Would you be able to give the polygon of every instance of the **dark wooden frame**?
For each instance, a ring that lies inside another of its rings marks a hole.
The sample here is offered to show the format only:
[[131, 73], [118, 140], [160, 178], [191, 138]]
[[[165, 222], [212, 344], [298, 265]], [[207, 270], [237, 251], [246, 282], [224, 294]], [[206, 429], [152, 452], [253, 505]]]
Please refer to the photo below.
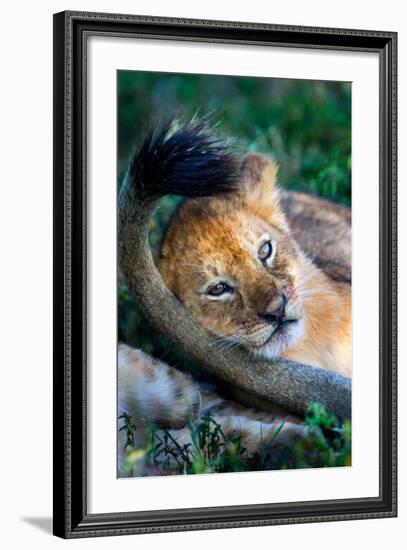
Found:
[[[397, 34], [392, 32], [272, 25], [263, 24], [76, 12], [63, 12], [54, 15], [54, 535], [66, 538], [203, 529], [388, 517], [396, 516], [397, 480], [396, 416], [396, 259], [396, 159], [396, 93], [396, 54]], [[264, 45], [377, 52], [380, 60], [380, 153], [380, 233], [380, 447], [380, 497], [371, 498], [220, 507], [104, 514], [87, 514], [86, 427], [86, 297], [87, 293], [86, 260], [86, 53], [87, 36], [101, 34], [112, 36], [137, 36], [163, 39]]]

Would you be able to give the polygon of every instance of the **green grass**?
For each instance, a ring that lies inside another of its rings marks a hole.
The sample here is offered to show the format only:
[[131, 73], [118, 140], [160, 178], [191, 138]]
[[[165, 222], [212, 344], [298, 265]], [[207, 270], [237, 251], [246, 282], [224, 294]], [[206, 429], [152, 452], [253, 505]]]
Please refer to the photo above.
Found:
[[137, 428], [134, 419], [124, 413], [120, 417], [121, 425], [120, 430], [126, 433], [125, 449], [127, 457], [125, 469], [127, 474], [132, 476], [144, 471], [140, 466], [140, 462], [147, 466], [152, 466], [164, 473], [182, 474], [220, 473], [265, 470], [271, 463], [273, 469], [284, 469], [338, 466], [349, 466], [351, 462], [351, 430], [349, 421], [342, 424], [320, 404], [312, 403], [309, 407], [305, 419], [308, 442], [298, 441], [290, 447], [279, 447], [279, 437], [285, 422], [281, 422], [269, 440], [261, 440], [257, 456], [249, 456], [239, 433], [231, 439], [223, 431], [221, 426], [209, 412], [197, 422], [189, 422], [187, 426], [191, 442], [182, 444], [178, 440], [175, 434], [144, 419], [149, 435], [149, 442], [145, 448], [134, 448], [134, 434]]
[[179, 115], [187, 119], [198, 113], [205, 115], [210, 113], [220, 132], [229, 137], [234, 137], [243, 152], [254, 151], [263, 152], [273, 156], [280, 166], [279, 182], [282, 186], [312, 191], [339, 202], [349, 203], [351, 198], [351, 83], [244, 77], [231, 77], [118, 71], [118, 177], [120, 182], [124, 174], [131, 149], [141, 138], [147, 127], [173, 115]]

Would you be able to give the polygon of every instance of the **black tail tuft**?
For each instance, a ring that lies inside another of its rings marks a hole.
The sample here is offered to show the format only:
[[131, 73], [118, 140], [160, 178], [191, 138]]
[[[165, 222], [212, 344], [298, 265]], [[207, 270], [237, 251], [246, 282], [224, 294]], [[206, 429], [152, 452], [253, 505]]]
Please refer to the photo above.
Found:
[[214, 136], [206, 122], [200, 121], [193, 121], [180, 127], [172, 120], [158, 129], [154, 129], [149, 132], [129, 163], [128, 176], [140, 198], [156, 197], [173, 194], [189, 197], [213, 196], [235, 190], [237, 186], [237, 178], [239, 170], [239, 164], [227, 143]]

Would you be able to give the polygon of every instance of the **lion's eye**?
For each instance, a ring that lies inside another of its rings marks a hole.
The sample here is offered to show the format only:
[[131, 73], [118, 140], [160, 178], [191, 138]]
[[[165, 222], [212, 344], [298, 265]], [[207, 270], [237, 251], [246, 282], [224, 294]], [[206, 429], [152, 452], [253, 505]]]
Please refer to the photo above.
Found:
[[231, 286], [224, 282], [220, 282], [212, 286], [207, 289], [207, 293], [208, 295], [217, 297], [222, 295], [225, 293], [231, 293], [233, 290]]
[[261, 245], [258, 251], [258, 256], [261, 261], [264, 261], [270, 258], [273, 252], [273, 247], [271, 243], [271, 241], [267, 241]]

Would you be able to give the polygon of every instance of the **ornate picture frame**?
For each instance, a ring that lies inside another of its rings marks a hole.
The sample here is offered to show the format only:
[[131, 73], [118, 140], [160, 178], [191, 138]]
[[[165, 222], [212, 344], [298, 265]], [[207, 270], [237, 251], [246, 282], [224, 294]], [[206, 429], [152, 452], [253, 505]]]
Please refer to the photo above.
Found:
[[[397, 229], [396, 225], [397, 135], [397, 34], [392, 32], [274, 25], [221, 21], [197, 20], [65, 11], [54, 15], [54, 535], [69, 538], [298, 523], [393, 517], [397, 514], [397, 425], [396, 356], [397, 333]], [[369, 52], [379, 57], [379, 156], [375, 160], [379, 165], [379, 296], [375, 297], [379, 304], [379, 451], [379, 495], [374, 497], [361, 495], [357, 498], [217, 506], [188, 508], [91, 513], [88, 504], [88, 398], [89, 384], [87, 367], [88, 355], [88, 279], [87, 274], [89, 198], [87, 194], [87, 97], [88, 39], [94, 35], [120, 39], [133, 37], [166, 41], [250, 45], [326, 51]]]

